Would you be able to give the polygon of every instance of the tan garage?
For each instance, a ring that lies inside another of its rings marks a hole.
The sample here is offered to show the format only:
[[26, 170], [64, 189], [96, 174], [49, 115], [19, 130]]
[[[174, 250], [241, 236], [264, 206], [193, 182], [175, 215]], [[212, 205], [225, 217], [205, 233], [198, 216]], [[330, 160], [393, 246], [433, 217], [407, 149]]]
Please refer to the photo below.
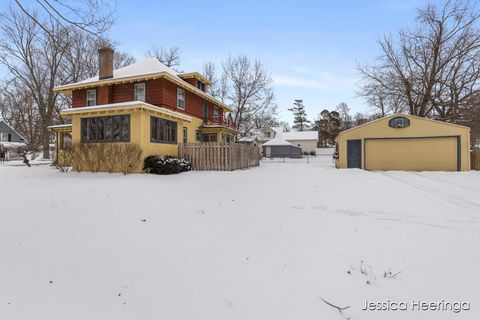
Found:
[[470, 138], [470, 128], [458, 125], [402, 114], [397, 114], [376, 120], [340, 133], [336, 140], [336, 168], [359, 168], [369, 170], [435, 171], [464, 171], [470, 169], [470, 158], [469, 154]]

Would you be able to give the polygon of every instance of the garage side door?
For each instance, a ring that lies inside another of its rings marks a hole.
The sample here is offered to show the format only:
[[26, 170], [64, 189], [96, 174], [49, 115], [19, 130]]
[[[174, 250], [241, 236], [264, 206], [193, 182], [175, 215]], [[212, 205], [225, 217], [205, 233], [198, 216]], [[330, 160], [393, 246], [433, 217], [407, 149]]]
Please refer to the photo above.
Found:
[[447, 137], [445, 138], [426, 138], [404, 139], [365, 139], [365, 161], [367, 170], [393, 170], [416, 171], [457, 171], [457, 137]]

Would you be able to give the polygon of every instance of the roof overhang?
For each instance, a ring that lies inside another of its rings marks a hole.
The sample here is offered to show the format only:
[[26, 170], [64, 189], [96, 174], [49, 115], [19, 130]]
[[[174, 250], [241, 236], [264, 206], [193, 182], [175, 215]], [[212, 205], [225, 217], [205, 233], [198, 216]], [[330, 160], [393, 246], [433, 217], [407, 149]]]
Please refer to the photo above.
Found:
[[83, 115], [98, 115], [100, 114], [111, 113], [130, 112], [136, 110], [146, 110], [150, 111], [154, 114], [161, 116], [164, 118], [169, 118], [175, 120], [179, 120], [189, 122], [193, 121], [191, 117], [175, 111], [173, 111], [163, 107], [158, 107], [144, 102], [136, 101], [132, 101], [134, 102], [119, 103], [103, 105], [83, 107], [77, 108], [73, 108], [61, 111], [60, 114], [64, 116]]
[[48, 126], [49, 131], [60, 132], [71, 132], [72, 130], [72, 124], [64, 124], [60, 125], [56, 125]]
[[177, 75], [182, 79], [186, 79], [193, 78], [197, 80], [201, 81], [207, 85], [207, 86], [211, 86], [212, 85], [211, 81], [204, 76], [197, 72], [191, 72], [187, 73], [183, 73]]
[[162, 78], [166, 79], [187, 90], [199, 96], [212, 103], [221, 107], [230, 113], [233, 110], [227, 106], [203, 91], [193, 86], [180, 78], [175, 77], [164, 71], [161, 72], [128, 77], [112, 78], [88, 82], [81, 82], [54, 87], [53, 91], [59, 93], [70, 95], [73, 90], [86, 89], [115, 84], [120, 84], [136, 82], [144, 80], [152, 80]]

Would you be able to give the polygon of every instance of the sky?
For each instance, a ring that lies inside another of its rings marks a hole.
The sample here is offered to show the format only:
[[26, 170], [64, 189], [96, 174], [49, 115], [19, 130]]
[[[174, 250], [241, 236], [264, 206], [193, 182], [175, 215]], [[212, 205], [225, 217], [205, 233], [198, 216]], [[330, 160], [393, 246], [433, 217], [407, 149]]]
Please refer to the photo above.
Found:
[[333, 109], [341, 102], [346, 102], [354, 112], [365, 112], [368, 108], [363, 99], [356, 95], [360, 79], [356, 68], [357, 64], [369, 62], [379, 54], [377, 40], [385, 34], [393, 33], [402, 28], [412, 26], [415, 22], [416, 8], [425, 4], [423, 0], [363, 0], [307, 1], [303, 0], [289, 1], [253, 1], [249, 0], [235, 1], [118, 1], [118, 20], [111, 32], [111, 38], [121, 43], [119, 49], [133, 55], [138, 59], [142, 58], [151, 45], [180, 47], [182, 54], [181, 69], [186, 72], [201, 71], [204, 61], [219, 62], [230, 55], [242, 55], [261, 60], [272, 76], [281, 119], [291, 122], [293, 117], [288, 110], [296, 99], [303, 99], [308, 117], [313, 120], [323, 109]]
[[167, 1], [117, 0], [118, 17], [108, 36], [119, 44], [118, 49], [132, 55], [138, 60], [145, 58], [145, 54], [152, 45], [167, 47], [175, 46], [181, 49], [181, 69], [186, 72], [201, 71], [204, 61], [220, 62], [228, 56], [245, 55], [252, 59], [260, 59], [272, 76], [281, 119], [291, 122], [293, 117], [288, 110], [296, 99], [303, 99], [308, 117], [312, 120], [324, 109], [333, 109], [341, 102], [347, 102], [353, 113], [368, 111], [368, 106], [357, 94], [360, 77], [355, 67], [360, 63], [372, 62], [379, 53], [377, 40], [386, 34], [395, 33], [402, 28], [411, 28], [415, 23], [416, 8], [426, 4], [428, 0], [356, 0], [308, 1], [304, 0], [288, 1], [265, 1], [257, 0], [227, 1], [199, 0]]

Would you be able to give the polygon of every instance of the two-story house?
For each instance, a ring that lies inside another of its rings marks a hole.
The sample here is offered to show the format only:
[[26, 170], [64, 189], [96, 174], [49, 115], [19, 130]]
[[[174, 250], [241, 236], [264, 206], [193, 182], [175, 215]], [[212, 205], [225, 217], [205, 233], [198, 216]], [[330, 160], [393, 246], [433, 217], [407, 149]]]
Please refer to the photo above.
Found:
[[231, 110], [206, 92], [207, 87], [211, 84], [208, 79], [196, 72], [186, 73], [178, 73], [155, 58], [149, 58], [113, 71], [113, 49], [107, 47], [99, 48], [99, 76], [76, 83], [55, 87], [54, 91], [70, 95], [72, 100], [72, 108], [62, 111], [61, 115], [71, 118], [71, 126], [53, 126], [52, 129], [57, 132], [57, 145], [61, 147], [64, 134], [69, 133], [73, 143], [135, 143], [141, 147], [145, 156], [157, 154], [164, 155], [177, 155], [179, 143], [209, 142], [228, 143], [233, 142], [236, 133], [227, 115]]

